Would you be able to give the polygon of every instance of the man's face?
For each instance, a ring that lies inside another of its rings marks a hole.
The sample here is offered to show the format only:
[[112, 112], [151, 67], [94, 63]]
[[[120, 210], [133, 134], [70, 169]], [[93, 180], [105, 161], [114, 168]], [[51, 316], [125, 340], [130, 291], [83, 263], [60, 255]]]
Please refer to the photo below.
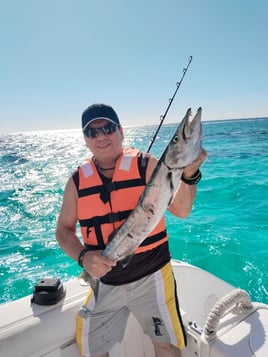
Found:
[[[95, 157], [98, 162], [112, 160], [110, 161], [115, 161], [122, 152], [122, 143], [124, 138], [123, 131], [121, 126], [116, 126], [112, 123], [104, 119], [99, 119], [92, 122], [89, 126], [89, 131], [88, 132], [91, 137], [87, 137], [84, 132], [84, 138], [87, 146]], [[94, 130], [90, 130], [91, 128]]]

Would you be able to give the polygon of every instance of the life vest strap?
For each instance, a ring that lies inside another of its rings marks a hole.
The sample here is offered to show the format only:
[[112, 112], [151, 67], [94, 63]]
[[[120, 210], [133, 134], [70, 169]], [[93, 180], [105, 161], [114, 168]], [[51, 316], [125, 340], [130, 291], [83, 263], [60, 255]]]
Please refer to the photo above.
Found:
[[112, 223], [119, 221], [125, 220], [129, 215], [132, 210], [125, 210], [127, 211], [123, 211], [114, 213], [112, 212], [107, 214], [103, 216], [96, 216], [92, 218], [79, 220], [81, 227], [92, 227], [99, 226], [103, 224]]
[[140, 247], [147, 246], [156, 242], [166, 237], [167, 236], [167, 232], [168, 231], [164, 230], [160, 232], [159, 232], [156, 234], [150, 236], [145, 239], [140, 245]]
[[136, 178], [138, 179], [133, 179], [124, 181], [108, 182], [104, 183], [101, 185], [96, 186], [82, 189], [78, 189], [78, 195], [79, 197], [83, 197], [99, 193], [101, 193], [104, 191], [111, 193], [110, 192], [114, 191], [131, 187], [141, 186], [145, 185], [145, 182], [143, 178]]
[[[166, 237], [167, 237], [167, 233], [166, 230], [164, 230], [147, 238], [140, 244], [139, 248], [140, 247], [144, 247], [149, 246], [160, 241]], [[98, 239], [98, 245], [96, 245], [84, 244], [87, 249], [90, 250], [94, 250], [105, 249], [105, 244], [104, 246], [103, 240], [101, 243]], [[163, 244], [164, 242], [160, 243]]]

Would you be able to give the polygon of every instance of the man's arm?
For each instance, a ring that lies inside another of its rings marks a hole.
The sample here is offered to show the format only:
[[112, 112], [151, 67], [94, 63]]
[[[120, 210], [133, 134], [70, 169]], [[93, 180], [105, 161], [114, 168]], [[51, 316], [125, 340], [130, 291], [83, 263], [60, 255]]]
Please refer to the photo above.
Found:
[[[196, 185], [189, 185], [182, 181], [181, 181], [178, 187], [173, 196], [171, 203], [167, 209], [174, 215], [181, 218], [185, 218], [190, 214], [196, 194]], [[184, 176], [187, 178], [191, 178], [197, 171], [202, 164], [205, 159], [206, 159], [207, 153], [203, 148], [201, 152], [195, 161], [190, 165], [186, 167], [183, 171]]]
[[[174, 215], [178, 217], [183, 218], [187, 217], [191, 213], [193, 203], [196, 195], [196, 185], [189, 185], [181, 181], [173, 196], [172, 200], [168, 208], [169, 211]], [[195, 161], [184, 169], [183, 172], [186, 178], [190, 178], [194, 175], [201, 165], [206, 158], [207, 154], [203, 148], [201, 152]], [[146, 174], [146, 178], [147, 182], [148, 182], [157, 163], [157, 159], [153, 156], [151, 156], [148, 165]]]
[[[77, 204], [78, 198], [76, 189], [72, 177], [68, 181], [65, 188], [61, 210], [58, 219], [56, 231], [56, 238], [59, 244], [66, 254], [77, 261], [81, 251], [85, 248], [76, 233], [76, 226], [78, 218], [77, 215]], [[117, 263], [101, 255], [102, 251], [100, 250], [95, 251], [90, 251], [85, 254], [83, 258], [83, 266], [92, 276], [101, 277], [105, 275]]]
[[75, 186], [72, 177], [68, 181], [65, 188], [61, 209], [58, 219], [56, 231], [56, 238], [59, 244], [66, 254], [75, 260], [77, 260], [79, 255], [81, 251], [84, 247], [76, 234], [77, 212], [77, 194]]

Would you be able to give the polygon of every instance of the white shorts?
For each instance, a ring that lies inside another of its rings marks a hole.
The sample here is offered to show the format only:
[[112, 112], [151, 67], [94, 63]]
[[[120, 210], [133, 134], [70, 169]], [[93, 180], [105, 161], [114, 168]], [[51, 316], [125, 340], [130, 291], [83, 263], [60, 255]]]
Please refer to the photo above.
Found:
[[173, 274], [171, 263], [168, 263], [160, 270], [135, 282], [118, 286], [113, 286], [100, 283], [97, 301], [96, 303], [91, 288], [80, 313], [77, 318], [76, 339], [81, 355], [87, 357], [103, 354], [110, 351], [113, 346], [116, 342], [121, 342], [124, 335], [126, 325], [129, 314], [132, 312], [142, 326], [144, 333], [150, 337], [153, 341], [161, 343], [170, 343], [179, 348], [184, 348], [186, 344], [186, 337], [179, 309], [176, 290], [176, 283]]

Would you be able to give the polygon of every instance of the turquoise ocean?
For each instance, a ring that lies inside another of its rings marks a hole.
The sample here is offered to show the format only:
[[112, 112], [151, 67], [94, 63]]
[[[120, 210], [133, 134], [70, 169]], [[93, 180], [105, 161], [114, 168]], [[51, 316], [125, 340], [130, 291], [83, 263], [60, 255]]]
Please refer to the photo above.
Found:
[[[253, 301], [268, 303], [268, 118], [203, 122], [203, 146], [208, 152], [208, 159], [202, 167], [203, 178], [198, 185], [198, 192], [191, 215], [187, 219], [182, 220], [166, 214], [172, 257], [201, 267], [234, 285], [248, 291]], [[58, 277], [65, 281], [78, 276], [81, 270], [77, 263], [66, 256], [59, 247], [54, 236], [56, 221], [60, 208], [65, 182], [74, 169], [86, 159], [88, 153], [80, 130], [63, 130], [59, 131], [27, 132], [0, 135], [0, 300], [1, 304], [32, 294], [34, 285], [43, 277]], [[125, 127], [125, 145], [135, 146], [145, 151], [158, 126]], [[151, 150], [158, 158], [170, 139], [177, 125], [163, 125]], [[198, 293], [198, 286], [193, 286], [193, 293]]]

